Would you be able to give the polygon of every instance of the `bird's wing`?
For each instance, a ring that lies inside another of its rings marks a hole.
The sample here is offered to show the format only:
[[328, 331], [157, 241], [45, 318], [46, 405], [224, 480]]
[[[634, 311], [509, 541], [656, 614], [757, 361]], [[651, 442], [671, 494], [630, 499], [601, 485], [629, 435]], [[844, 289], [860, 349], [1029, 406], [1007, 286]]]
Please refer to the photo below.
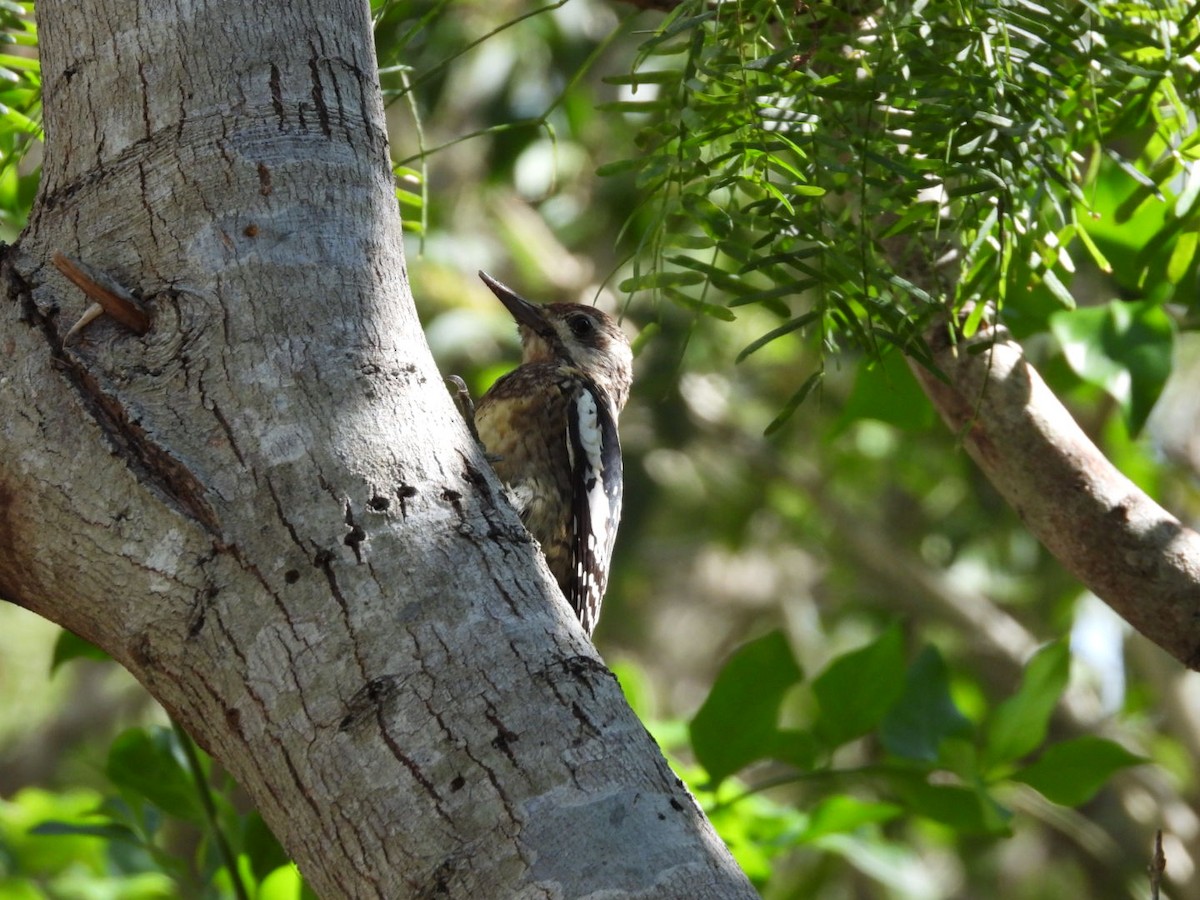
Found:
[[566, 595], [588, 634], [592, 633], [597, 621], [607, 581], [610, 562], [622, 505], [622, 459], [615, 415], [608, 397], [590, 379], [582, 378], [571, 399], [571, 414], [567, 416], [568, 424], [567, 444], [572, 470], [572, 551], [573, 567]]

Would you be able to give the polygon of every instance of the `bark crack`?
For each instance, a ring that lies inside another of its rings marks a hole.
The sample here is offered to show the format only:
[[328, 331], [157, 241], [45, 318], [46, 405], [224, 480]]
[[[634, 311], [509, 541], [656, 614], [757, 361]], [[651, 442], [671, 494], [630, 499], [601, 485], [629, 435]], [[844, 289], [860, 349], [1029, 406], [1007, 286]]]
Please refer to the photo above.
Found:
[[330, 115], [325, 99], [323, 86], [321, 81], [320, 58], [316, 45], [310, 42], [311, 54], [309, 60], [311, 83], [311, 94], [314, 106], [316, 110], [322, 133], [328, 138], [332, 138]]
[[277, 64], [271, 63], [270, 68], [269, 87], [273, 108], [279, 123], [280, 130], [286, 130], [286, 122], [285, 109], [282, 97], [281, 74]]
[[[211, 410], [218, 424], [226, 436], [231, 450], [244, 469], [246, 466], [246, 461], [239, 447], [230, 424], [217, 403], [214, 401], [211, 406]], [[278, 509], [278, 502], [276, 497], [276, 504]]]
[[[30, 300], [23, 308], [29, 322], [43, 333], [51, 359], [80, 399], [83, 408], [97, 425], [114, 454], [131, 470], [139, 482], [151, 488], [179, 513], [201, 525], [213, 537], [220, 539], [222, 531], [219, 517], [207, 500], [205, 487], [187, 466], [154, 441], [129, 412], [119, 398], [106, 392], [95, 375], [88, 370], [81, 359], [63, 349], [60, 335], [49, 317], [42, 314]], [[6, 261], [6, 279], [12, 291], [29, 289]]]
[[392, 754], [408, 771], [425, 792], [435, 800], [434, 808], [441, 819], [454, 826], [454, 820], [443, 807], [443, 799], [435, 786], [419, 767], [415, 761], [408, 756], [390, 734], [383, 715], [381, 711], [376, 715], [381, 735]]

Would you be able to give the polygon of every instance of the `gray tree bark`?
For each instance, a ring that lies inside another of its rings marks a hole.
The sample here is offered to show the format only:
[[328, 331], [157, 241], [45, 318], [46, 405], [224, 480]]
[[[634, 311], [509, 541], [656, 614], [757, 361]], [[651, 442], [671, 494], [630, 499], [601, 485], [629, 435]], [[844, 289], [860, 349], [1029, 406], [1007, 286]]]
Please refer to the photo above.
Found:
[[[406, 280], [365, 0], [304, 0], [283, 4], [154, 0], [43, 0], [38, 4], [47, 136], [43, 182], [29, 226], [0, 267], [0, 595], [70, 628], [112, 653], [242, 782], [316, 891], [327, 897], [753, 897], [752, 889], [621, 696], [619, 688], [582, 633], [451, 404], [425, 346]], [[49, 262], [58, 251], [105, 270], [142, 297], [152, 322], [143, 337], [104, 317], [64, 347], [63, 338], [88, 302]]]

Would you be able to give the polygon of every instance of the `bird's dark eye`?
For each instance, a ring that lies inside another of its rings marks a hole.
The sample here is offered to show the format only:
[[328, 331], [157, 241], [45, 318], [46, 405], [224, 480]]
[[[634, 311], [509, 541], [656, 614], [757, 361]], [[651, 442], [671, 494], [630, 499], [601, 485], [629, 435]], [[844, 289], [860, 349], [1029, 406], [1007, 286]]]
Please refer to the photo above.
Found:
[[583, 339], [588, 337], [594, 333], [596, 329], [594, 321], [586, 315], [582, 314], [578, 314], [568, 318], [567, 323], [574, 337], [578, 339]]

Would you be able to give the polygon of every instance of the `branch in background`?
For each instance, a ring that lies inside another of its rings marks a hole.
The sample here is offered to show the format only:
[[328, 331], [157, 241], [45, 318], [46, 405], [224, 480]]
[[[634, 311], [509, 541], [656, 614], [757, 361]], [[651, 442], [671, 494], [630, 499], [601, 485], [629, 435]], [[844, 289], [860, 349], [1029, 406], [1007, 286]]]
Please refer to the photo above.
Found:
[[1162, 508], [1119, 472], [1089, 439], [1023, 355], [1022, 348], [1001, 329], [985, 326], [973, 339], [955, 341], [941, 328], [928, 337], [932, 358], [941, 376], [910, 361], [919, 382], [944, 420], [1006, 501], [1015, 509], [1030, 530], [1063, 565], [1140, 632], [1191, 669], [1200, 669], [1200, 536]]

